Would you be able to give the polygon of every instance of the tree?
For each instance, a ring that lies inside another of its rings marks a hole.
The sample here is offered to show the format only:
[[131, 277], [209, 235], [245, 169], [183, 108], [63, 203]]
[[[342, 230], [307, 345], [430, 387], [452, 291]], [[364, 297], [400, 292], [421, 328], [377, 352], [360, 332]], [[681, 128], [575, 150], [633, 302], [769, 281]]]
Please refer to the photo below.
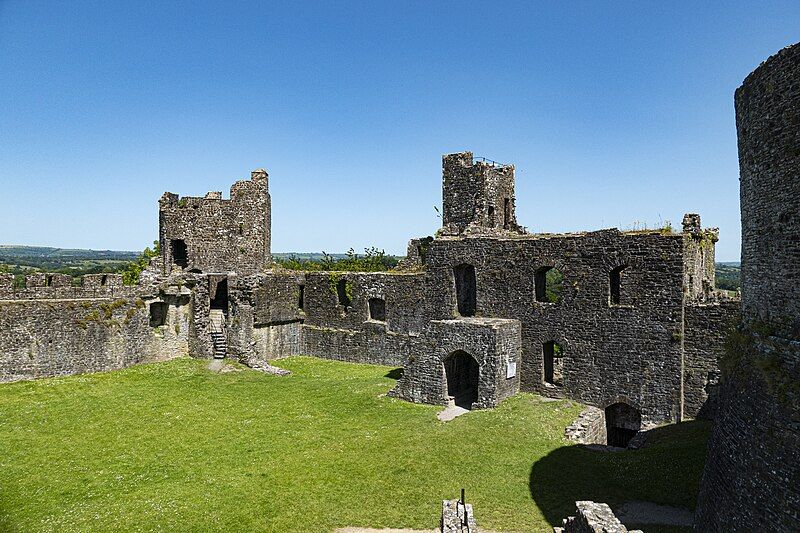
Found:
[[148, 247], [143, 250], [142, 254], [134, 261], [130, 262], [122, 272], [123, 280], [123, 284], [128, 285], [134, 285], [139, 282], [140, 274], [149, 264], [151, 259], [161, 254], [159, 241], [154, 241], [154, 246], [152, 250]]

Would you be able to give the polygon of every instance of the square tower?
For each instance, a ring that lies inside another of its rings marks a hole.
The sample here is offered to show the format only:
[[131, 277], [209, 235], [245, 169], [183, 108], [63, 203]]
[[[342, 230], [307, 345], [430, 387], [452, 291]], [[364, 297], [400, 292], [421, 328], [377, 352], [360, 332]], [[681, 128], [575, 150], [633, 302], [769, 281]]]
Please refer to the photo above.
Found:
[[443, 155], [443, 234], [454, 235], [465, 233], [489, 233], [499, 231], [507, 231], [520, 232], [515, 213], [515, 169], [513, 165], [505, 165], [482, 159], [474, 162], [471, 151]]
[[176, 194], [166, 192], [159, 201], [160, 241], [164, 274], [180, 271], [211, 273], [235, 272], [241, 275], [250, 275], [267, 267], [271, 261], [270, 243], [271, 237], [271, 202], [268, 185], [268, 173], [263, 169], [252, 171], [250, 180], [239, 180], [230, 189], [230, 199], [223, 199], [220, 192], [209, 192], [203, 197], [180, 197]]

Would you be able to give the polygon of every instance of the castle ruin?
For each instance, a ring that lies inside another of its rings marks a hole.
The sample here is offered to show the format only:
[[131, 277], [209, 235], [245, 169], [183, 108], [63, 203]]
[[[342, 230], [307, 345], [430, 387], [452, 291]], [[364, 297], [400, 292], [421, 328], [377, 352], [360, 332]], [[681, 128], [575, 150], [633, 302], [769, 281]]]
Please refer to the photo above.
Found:
[[738, 314], [740, 301], [723, 297], [714, 287], [714, 251], [718, 230], [702, 228], [698, 214], [685, 215], [681, 232], [665, 229], [630, 231], [613, 229], [567, 234], [530, 234], [516, 222], [515, 167], [474, 158], [470, 151], [443, 156], [443, 225], [435, 237], [411, 239], [402, 268], [387, 272], [291, 272], [272, 265], [270, 250], [270, 199], [267, 171], [259, 170], [231, 187], [229, 200], [216, 191], [197, 198], [165, 193], [159, 202], [161, 256], [153, 260], [137, 286], [122, 286], [119, 276], [87, 276], [78, 288], [61, 275], [28, 275], [26, 289], [14, 290], [10, 276], [0, 277], [0, 375], [4, 381], [111, 369], [186, 354], [200, 358], [229, 357], [255, 367], [284, 356], [301, 354], [347, 361], [403, 366], [403, 374], [391, 396], [415, 402], [489, 408], [521, 390], [558, 398], [571, 398], [601, 409], [607, 441], [622, 446], [643, 427], [713, 414], [723, 330]]
[[[124, 286], [119, 274], [86, 275], [81, 286], [73, 286], [68, 275], [28, 274], [24, 288], [15, 288], [12, 275], [0, 274], [0, 382], [114, 369], [185, 355], [200, 358], [231, 358], [256, 368], [280, 357], [300, 354], [346, 361], [401, 366], [404, 373], [390, 394], [407, 401], [488, 409], [521, 390], [591, 405], [569, 431], [582, 431], [589, 439], [623, 447], [644, 427], [696, 417], [715, 418], [696, 516], [697, 531], [788, 531], [800, 524], [800, 388], [800, 44], [782, 50], [755, 70], [735, 93], [741, 179], [743, 300], [727, 297], [714, 287], [714, 253], [718, 230], [702, 227], [699, 215], [687, 213], [680, 229], [621, 231], [614, 229], [562, 234], [530, 234], [516, 222], [515, 168], [462, 153], [443, 156], [443, 222], [435, 237], [413, 238], [400, 268], [387, 272], [310, 272], [285, 270], [272, 264], [268, 175], [263, 169], [234, 184], [227, 200], [217, 191], [198, 198], [165, 193], [159, 202], [161, 256], [154, 259], [136, 286]], [[609, 509], [590, 502], [578, 502], [579, 518], [567, 520], [565, 527], [614, 521]]]

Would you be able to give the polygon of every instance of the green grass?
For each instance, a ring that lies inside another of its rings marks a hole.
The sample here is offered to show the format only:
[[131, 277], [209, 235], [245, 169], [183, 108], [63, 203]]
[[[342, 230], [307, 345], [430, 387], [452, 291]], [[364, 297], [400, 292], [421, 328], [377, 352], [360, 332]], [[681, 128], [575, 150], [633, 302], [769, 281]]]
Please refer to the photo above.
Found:
[[283, 378], [248, 370], [216, 374], [206, 370], [207, 362], [189, 359], [133, 367], [122, 371], [0, 385], [0, 530], [5, 531], [201, 531], [326, 531], [349, 525], [380, 527], [434, 527], [438, 522], [441, 499], [456, 497], [463, 486], [481, 527], [507, 531], [546, 531], [574, 510], [574, 499], [593, 499], [614, 504], [635, 498], [693, 507], [705, 452], [706, 424], [683, 424], [659, 430], [652, 446], [636, 452], [600, 453], [565, 444], [562, 432], [581, 409], [572, 402], [543, 402], [535, 395], [521, 393], [494, 410], [476, 411], [446, 424], [436, 421], [436, 407], [411, 404], [383, 396], [394, 384], [387, 367], [349, 364], [299, 357], [278, 362], [294, 374]]

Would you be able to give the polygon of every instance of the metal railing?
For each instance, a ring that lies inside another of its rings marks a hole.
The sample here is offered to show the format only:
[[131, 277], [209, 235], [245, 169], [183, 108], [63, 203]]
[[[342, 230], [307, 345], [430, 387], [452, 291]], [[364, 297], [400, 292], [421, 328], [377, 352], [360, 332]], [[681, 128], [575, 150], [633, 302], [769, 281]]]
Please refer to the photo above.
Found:
[[494, 167], [501, 168], [509, 166], [510, 165], [502, 163], [483, 157], [473, 156], [473, 162], [482, 162], [486, 164], [490, 165]]

